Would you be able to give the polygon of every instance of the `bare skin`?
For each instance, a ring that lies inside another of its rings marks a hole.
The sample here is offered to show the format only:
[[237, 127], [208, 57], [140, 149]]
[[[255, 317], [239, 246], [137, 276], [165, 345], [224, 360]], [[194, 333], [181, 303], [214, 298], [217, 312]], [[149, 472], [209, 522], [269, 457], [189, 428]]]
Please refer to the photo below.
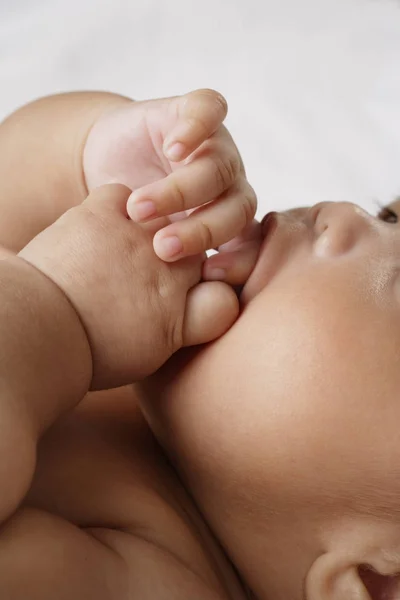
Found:
[[[83, 599], [126, 600], [133, 598], [243, 599], [247, 595], [229, 561], [154, 438], [139, 409], [133, 386], [90, 393], [83, 398], [89, 385], [100, 389], [141, 378], [159, 366], [176, 348], [163, 349], [155, 364], [143, 363], [143, 343], [139, 338], [126, 355], [131, 336], [127, 336], [122, 350], [112, 340], [108, 348], [103, 344], [104, 316], [92, 323], [92, 310], [85, 311], [85, 301], [68, 273], [68, 264], [77, 257], [69, 249], [80, 248], [79, 259], [90, 256], [83, 246], [76, 245], [83, 217], [77, 207], [54, 226], [34, 237], [72, 206], [78, 206], [87, 193], [78, 156], [82, 159], [88, 134], [100, 115], [108, 113], [110, 105], [128, 105], [129, 100], [106, 96], [89, 100], [87, 95], [44, 100], [17, 113], [0, 130], [2, 220], [0, 226], [0, 242], [4, 246], [0, 275], [9, 277], [8, 289], [18, 288], [22, 276], [27, 283], [26, 298], [40, 290], [36, 318], [32, 321], [26, 308], [14, 300], [12, 314], [0, 315], [0, 324], [9, 334], [16, 358], [7, 371], [16, 374], [12, 380], [3, 372], [8, 392], [3, 399], [3, 457], [2, 487], [5, 491], [0, 506], [3, 524], [0, 535], [0, 597], [9, 600]], [[233, 218], [226, 220], [228, 230], [215, 227], [223, 202], [218, 203], [216, 217], [211, 214], [208, 225], [212, 238], [196, 237], [196, 213], [190, 220], [169, 224], [165, 217], [145, 226], [143, 232], [164, 232], [170, 227], [182, 237], [185, 252], [194, 258], [165, 264], [165, 282], [171, 281], [178, 292], [200, 281], [203, 259], [200, 253], [209, 246], [223, 243], [247, 228], [246, 234], [234, 241], [234, 253], [244, 243], [241, 260], [222, 256], [228, 282], [241, 283], [251, 269], [258, 251], [259, 237], [251, 234], [253, 211], [237, 212], [237, 205], [247, 205], [246, 193], [238, 196], [238, 187], [245, 189], [245, 180], [237, 185], [235, 172], [223, 185], [228, 189], [233, 184]], [[197, 286], [190, 291], [184, 322], [179, 317], [181, 344], [201, 343], [220, 335], [237, 317], [237, 301], [230, 287], [218, 282], [201, 284], [199, 294], [204, 294], [204, 285], [213, 301], [209, 304], [195, 300]], [[95, 252], [96, 261], [85, 265], [82, 273], [96, 273], [109, 260], [101, 258], [102, 247], [116, 253], [109, 288], [129, 298], [129, 290], [120, 289], [129, 279], [121, 271], [121, 283], [116, 278], [123, 249], [119, 232], [117, 247], [107, 246], [107, 226]], [[123, 189], [104, 193], [100, 190], [94, 194], [90, 212], [98, 210], [103, 226], [111, 217], [104, 212], [104, 202], [128, 207], [128, 213], [136, 202]], [[60, 333], [47, 330], [48, 350], [43, 349], [37, 321], [51, 316], [50, 306], [56, 315], [62, 315]], [[23, 361], [36, 353], [42, 366], [25, 377], [22, 392], [18, 376]], [[175, 195], [168, 192], [168, 186], [159, 188], [159, 215], [171, 213]], [[136, 317], [137, 307], [130, 310], [147, 341], [154, 312], [147, 319]], [[214, 199], [222, 181], [213, 177], [202, 202]], [[236, 150], [229, 139], [214, 150], [216, 159]], [[96, 277], [86, 284], [89, 302], [98, 297]], [[11, 412], [9, 398], [26, 397], [17, 414]], [[89, 335], [87, 341], [66, 296], [72, 301]], [[203, 277], [207, 279], [207, 269], [221, 265], [217, 256], [203, 265]], [[198, 144], [199, 134], [180, 131], [190, 151], [190, 134]], [[212, 157], [199, 171], [203, 183], [213, 161]], [[143, 170], [139, 188], [165, 177], [165, 173], [143, 181]], [[179, 210], [192, 209], [197, 199], [192, 197]], [[54, 126], [63, 126], [68, 115], [70, 123], [54, 137]], [[151, 253], [143, 260], [151, 277]], [[42, 143], [48, 130], [52, 148]], [[140, 245], [151, 247], [151, 235]], [[22, 251], [18, 258], [5, 250]], [[36, 148], [39, 131], [42, 131], [40, 148]], [[21, 359], [24, 344], [30, 351]], [[121, 322], [121, 307], [114, 312]], [[218, 125], [212, 124], [218, 142]], [[35, 466], [35, 441], [39, 441]], [[92, 163], [90, 178], [97, 175]], [[47, 292], [49, 301], [39, 304]], [[54, 147], [53, 138], [64, 142]], [[53, 375], [48, 384], [47, 368]], [[84, 223], [83, 232], [93, 230]], [[171, 289], [167, 297], [176, 298]], [[21, 339], [21, 327], [27, 335]], [[23, 165], [25, 177], [19, 176]], [[100, 180], [103, 170], [96, 172]]]
[[[400, 250], [396, 213], [383, 212], [378, 220], [350, 203], [329, 203], [278, 215], [259, 252], [260, 237], [239, 237], [218, 256], [205, 263], [202, 274], [207, 279], [209, 264], [227, 267], [225, 282], [245, 283], [240, 316], [227, 333], [199, 350], [179, 350], [157, 374], [136, 387], [88, 394], [79, 405], [54, 423], [56, 416], [78, 402], [85, 384], [85, 340], [59, 288], [46, 285], [44, 324], [56, 305], [66, 318], [56, 337], [49, 330], [44, 355], [53, 367], [47, 385], [57, 387], [63, 378], [63, 394], [40, 395], [40, 385], [29, 396], [41, 420], [41, 437], [36, 471], [27, 493], [21, 492], [21, 465], [32, 467], [32, 457], [11, 435], [12, 452], [4, 453], [12, 467], [1, 499], [3, 512], [24, 497], [19, 509], [4, 522], [0, 536], [0, 589], [5, 599], [36, 598], [198, 598], [211, 599], [256, 597], [260, 600], [397, 600], [400, 596], [400, 563], [398, 405], [399, 374], [398, 277]], [[36, 204], [30, 219], [23, 219], [31, 198], [47, 198], [38, 187], [27, 187], [14, 166], [16, 153], [3, 176], [13, 174], [0, 231], [5, 244], [17, 251], [69, 205], [62, 191], [75, 180], [69, 171], [58, 193]], [[20, 317], [10, 321], [11, 312], [0, 319], [10, 343], [20, 340]], [[41, 339], [31, 319], [23, 325], [33, 347]], [[50, 170], [46, 183], [57, 189], [54, 173], [63, 173], [64, 160], [60, 157], [59, 170]], [[188, 340], [203, 330], [195, 317], [187, 329]], [[7, 157], [13, 157], [12, 135], [1, 141]], [[191, 230], [197, 253], [205, 250], [204, 239]], [[23, 385], [27, 378], [3, 378], [10, 385]], [[23, 419], [21, 429], [5, 426], [5, 432], [28, 432]], [[81, 372], [73, 390], [68, 373]], [[70, 352], [66, 352], [66, 331], [72, 332]], [[139, 401], [151, 428], [151, 432], [138, 408]], [[36, 160], [42, 156], [25, 143]], [[231, 319], [236, 318], [237, 305], [232, 303]], [[74, 205], [82, 200], [74, 187]], [[152, 432], [168, 452], [168, 461]], [[35, 148], [38, 136], [27, 137]], [[65, 123], [58, 112], [54, 123]], [[21, 363], [10, 370], [19, 375]]]
[[[200, 351], [178, 354], [151, 380], [147, 380], [142, 402], [147, 418], [208, 522], [258, 600], [396, 600], [400, 599], [399, 438], [398, 434], [400, 374], [399, 285], [400, 241], [397, 214], [384, 209], [377, 219], [351, 203], [326, 203], [279, 213], [265, 224], [265, 239], [255, 268], [243, 289], [241, 316], [226, 334]], [[399, 211], [399, 201], [390, 208]]]

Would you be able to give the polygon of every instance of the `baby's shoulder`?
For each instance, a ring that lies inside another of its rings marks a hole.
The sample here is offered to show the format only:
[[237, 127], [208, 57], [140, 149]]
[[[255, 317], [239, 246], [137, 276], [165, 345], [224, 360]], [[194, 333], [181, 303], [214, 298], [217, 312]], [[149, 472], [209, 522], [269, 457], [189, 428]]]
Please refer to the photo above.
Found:
[[[76, 410], [53, 427], [42, 440], [39, 448], [37, 469], [32, 486], [21, 509], [6, 525], [0, 540], [0, 597], [5, 598], [75, 599], [95, 597], [99, 600], [128, 600], [132, 598], [169, 600], [183, 598], [208, 600], [243, 599], [242, 593], [229, 563], [219, 548], [153, 436], [136, 405], [132, 390], [127, 389], [93, 395]], [[29, 595], [26, 587], [29, 581]]]

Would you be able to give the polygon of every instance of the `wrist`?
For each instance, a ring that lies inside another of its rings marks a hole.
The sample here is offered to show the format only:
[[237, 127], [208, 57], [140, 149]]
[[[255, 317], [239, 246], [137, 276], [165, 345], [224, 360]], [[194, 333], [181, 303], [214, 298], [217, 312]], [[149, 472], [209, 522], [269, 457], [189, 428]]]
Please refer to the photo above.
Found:
[[90, 348], [85, 331], [77, 313], [67, 298], [58, 286], [39, 270], [21, 257], [14, 256], [0, 261], [0, 336], [2, 340], [2, 351], [0, 361], [0, 391], [3, 398], [9, 397], [21, 404], [21, 409], [27, 412], [35, 427], [40, 432], [48, 427], [63, 412], [74, 407], [84, 396], [90, 387], [92, 368], [92, 362]]

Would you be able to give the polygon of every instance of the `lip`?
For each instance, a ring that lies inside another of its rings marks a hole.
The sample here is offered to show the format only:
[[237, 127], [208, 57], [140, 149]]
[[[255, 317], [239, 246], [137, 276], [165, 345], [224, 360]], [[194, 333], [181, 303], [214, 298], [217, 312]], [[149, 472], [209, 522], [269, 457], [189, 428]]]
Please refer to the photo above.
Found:
[[261, 222], [261, 225], [262, 235], [264, 238], [268, 237], [268, 236], [277, 224], [277, 219], [278, 213], [274, 211], [271, 211], [264, 216]]
[[279, 214], [273, 211], [266, 214], [261, 221], [261, 228], [263, 240], [260, 249], [257, 262], [249, 278], [243, 288], [240, 298], [241, 304], [245, 305], [257, 294], [260, 289], [266, 285], [273, 275], [275, 259], [270, 256], [269, 247], [275, 234], [279, 228], [278, 220]]
[[264, 288], [269, 284], [282, 267], [287, 261], [289, 256], [293, 256], [293, 251], [307, 240], [309, 239], [310, 227], [305, 217], [305, 211], [295, 210], [282, 213], [274, 212], [267, 213], [261, 222], [263, 240], [260, 249], [259, 255], [255, 266], [241, 293], [240, 300], [243, 307], [247, 304]]

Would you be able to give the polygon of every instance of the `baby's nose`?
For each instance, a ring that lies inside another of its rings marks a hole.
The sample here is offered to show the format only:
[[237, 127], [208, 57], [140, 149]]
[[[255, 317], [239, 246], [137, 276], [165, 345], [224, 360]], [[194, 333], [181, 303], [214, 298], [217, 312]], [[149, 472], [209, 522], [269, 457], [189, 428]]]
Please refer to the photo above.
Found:
[[316, 253], [320, 256], [332, 256], [341, 255], [349, 251], [357, 244], [366, 238], [372, 229], [372, 219], [370, 215], [357, 205], [347, 202], [325, 202], [317, 205], [310, 209], [310, 217], [312, 220], [316, 238], [315, 245]]

